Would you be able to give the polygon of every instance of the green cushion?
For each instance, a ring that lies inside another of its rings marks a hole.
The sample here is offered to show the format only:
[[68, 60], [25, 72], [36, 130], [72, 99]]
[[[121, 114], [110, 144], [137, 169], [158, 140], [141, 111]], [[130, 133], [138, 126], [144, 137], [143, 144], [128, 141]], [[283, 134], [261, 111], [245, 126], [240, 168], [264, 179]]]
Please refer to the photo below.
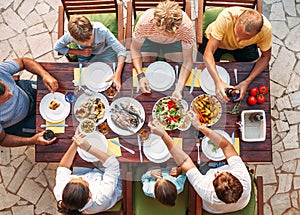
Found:
[[[224, 215], [251, 215], [255, 214], [256, 201], [255, 192], [255, 188], [254, 190], [255, 185], [254, 180], [254, 175], [250, 173], [251, 180], [252, 182], [251, 195], [250, 200], [247, 206], [244, 209], [234, 212], [221, 214]], [[203, 215], [212, 215], [212, 214], [207, 212], [203, 210]]]
[[121, 211], [122, 207], [122, 199], [118, 201], [113, 207], [106, 211], [109, 212], [116, 212]]
[[206, 9], [203, 15], [203, 31], [204, 33], [209, 24], [216, 20], [217, 16], [222, 12], [224, 8], [222, 7], [211, 7], [207, 9]]
[[86, 17], [90, 19], [90, 21], [95, 22], [100, 22], [105, 26], [113, 33], [116, 38], [118, 38], [118, 21], [115, 13], [111, 13], [109, 14], [85, 14]]
[[[145, 195], [142, 189], [142, 185], [141, 181], [134, 181], [133, 188], [133, 206], [134, 214], [137, 215], [151, 215], [155, 214], [174, 215], [179, 215], [186, 214], [186, 210], [188, 209], [189, 199], [189, 191], [188, 183], [186, 180], [185, 186], [183, 192], [178, 195], [175, 206], [171, 207], [166, 206], [160, 203], [156, 200], [153, 198], [149, 197]], [[141, 180], [141, 176], [145, 173], [147, 169], [143, 167], [139, 167], [137, 170], [135, 177], [136, 179]]]

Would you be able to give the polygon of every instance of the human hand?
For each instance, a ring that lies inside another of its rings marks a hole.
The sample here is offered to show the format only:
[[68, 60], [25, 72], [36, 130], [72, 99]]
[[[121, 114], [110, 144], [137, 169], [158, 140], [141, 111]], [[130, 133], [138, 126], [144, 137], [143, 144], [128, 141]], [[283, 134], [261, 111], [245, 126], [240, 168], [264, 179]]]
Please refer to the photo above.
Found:
[[121, 87], [121, 81], [120, 77], [116, 77], [116, 73], [114, 74], [104, 82], [108, 82], [113, 81], [113, 83], [115, 86], [118, 92], [120, 91]]
[[43, 135], [45, 131], [41, 132], [40, 132], [34, 135], [33, 138], [37, 139], [36, 140], [36, 144], [39, 145], [48, 145], [53, 143], [57, 138], [57, 137], [52, 138], [54, 139], [49, 140], [45, 140], [43, 136]]
[[146, 77], [142, 77], [139, 81], [139, 87], [143, 94], [144, 93], [151, 93], [151, 91], [148, 79]]
[[81, 50], [81, 55], [85, 57], [88, 57], [92, 55], [92, 47], [86, 47], [88, 48], [83, 48], [85, 49]]
[[43, 75], [42, 79], [44, 84], [51, 93], [54, 93], [59, 87], [58, 81], [51, 75], [48, 73], [47, 73]]
[[247, 89], [249, 85], [244, 81], [240, 82], [237, 86], [233, 87], [240, 90], [240, 97], [237, 99], [233, 101], [238, 101], [242, 100], [245, 96], [247, 92]]
[[162, 177], [162, 173], [161, 169], [154, 169], [153, 171], [152, 169], [150, 173], [151, 177], [152, 177], [156, 179], [161, 178]]
[[175, 99], [181, 100], [182, 98], [182, 93], [180, 91], [176, 90], [174, 90], [173, 94], [172, 92], [172, 97], [177, 98]]
[[84, 135], [80, 134], [75, 134], [72, 139], [75, 143], [77, 146], [86, 151], [88, 151], [90, 148], [91, 144], [85, 139], [84, 140]]
[[182, 173], [182, 171], [180, 167], [173, 167], [170, 172], [170, 175], [174, 177], [176, 177]]
[[201, 124], [198, 116], [197, 113], [196, 114], [193, 110], [189, 110], [187, 113], [187, 116], [190, 121], [195, 128], [198, 129], [202, 126]]
[[159, 124], [152, 121], [151, 120], [148, 124], [149, 129], [150, 127], [151, 132], [161, 137], [165, 134], [165, 131]]
[[215, 92], [217, 97], [222, 103], [227, 102], [230, 100], [227, 96], [225, 92], [225, 89], [230, 87], [229, 85], [222, 81], [221, 81], [217, 83], [215, 83]]

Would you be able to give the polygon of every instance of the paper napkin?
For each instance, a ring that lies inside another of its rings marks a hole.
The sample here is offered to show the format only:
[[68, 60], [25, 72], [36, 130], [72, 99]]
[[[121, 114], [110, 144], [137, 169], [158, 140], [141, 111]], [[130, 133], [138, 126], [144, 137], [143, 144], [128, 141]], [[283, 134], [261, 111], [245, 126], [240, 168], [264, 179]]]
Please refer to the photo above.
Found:
[[51, 127], [50, 125], [63, 124], [65, 124], [65, 120], [62, 120], [62, 121], [55, 123], [47, 121], [46, 122], [47, 128], [45, 128], [51, 130], [56, 134], [60, 134], [65, 132], [65, 127], [54, 127], [56, 126]]
[[[194, 80], [194, 87], [200, 87], [200, 75], [202, 71], [201, 69], [198, 69], [196, 75], [196, 76]], [[185, 86], [191, 86], [194, 74], [194, 70], [192, 70], [185, 84]]]
[[[137, 87], [138, 80], [137, 77], [137, 73], [135, 68], [133, 68], [132, 73], [133, 87]], [[142, 72], [146, 73], [147, 68], [142, 68]]]
[[239, 156], [240, 154], [240, 143], [239, 138], [235, 138], [234, 141], [234, 148], [238, 154]]
[[173, 138], [173, 140], [176, 146], [177, 146], [182, 149], [182, 138]]
[[[74, 79], [78, 84], [79, 82], [79, 76], [80, 72], [79, 68], [74, 68]], [[84, 74], [86, 69], [84, 66], [82, 69], [81, 82], [82, 80], [81, 85], [84, 86], [85, 85], [84, 78]]]
[[106, 140], [108, 141], [108, 152], [107, 150], [108, 155], [120, 156], [122, 155], [121, 152], [121, 147], [116, 145], [117, 144], [112, 143], [111, 140], [115, 140], [115, 141], [119, 142], [119, 138], [114, 138]]

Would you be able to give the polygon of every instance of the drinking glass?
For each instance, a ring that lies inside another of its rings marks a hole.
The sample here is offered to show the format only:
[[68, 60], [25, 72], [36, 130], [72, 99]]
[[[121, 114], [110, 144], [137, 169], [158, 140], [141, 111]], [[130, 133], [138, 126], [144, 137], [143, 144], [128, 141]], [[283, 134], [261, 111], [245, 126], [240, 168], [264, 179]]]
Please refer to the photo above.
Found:
[[74, 92], [70, 91], [69, 91], [65, 93], [65, 100], [70, 103], [71, 103], [75, 102], [76, 98], [76, 96]]

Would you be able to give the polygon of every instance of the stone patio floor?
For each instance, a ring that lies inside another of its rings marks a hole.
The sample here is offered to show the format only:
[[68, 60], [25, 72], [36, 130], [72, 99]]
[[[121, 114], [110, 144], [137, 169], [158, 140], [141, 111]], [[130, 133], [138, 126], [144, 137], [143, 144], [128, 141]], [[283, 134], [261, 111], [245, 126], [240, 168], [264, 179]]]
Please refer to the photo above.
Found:
[[[300, 150], [299, 146], [300, 120], [300, 41], [300, 0], [263, 0], [263, 6], [264, 14], [270, 19], [273, 29], [273, 39], [272, 58], [270, 63], [271, 71], [270, 75], [271, 81], [270, 85], [272, 116], [272, 134], [273, 162], [267, 163], [248, 163], [249, 166], [255, 169], [257, 175], [262, 175], [264, 180], [264, 210], [266, 215], [293, 215], [300, 214]], [[57, 39], [57, 12], [60, 0], [0, 0], [0, 7], [1, 12], [0, 19], [0, 57], [1, 61], [22, 57], [29, 57], [39, 61], [58, 62], [67, 60], [58, 56], [52, 49], [53, 45]], [[0, 147], [0, 215], [7, 215], [56, 214], [56, 203], [52, 191], [55, 181], [55, 171], [58, 163], [36, 163], [34, 157], [34, 146], [29, 147], [9, 148]], [[35, 79], [36, 77], [25, 71], [20, 76], [24, 79]]]

